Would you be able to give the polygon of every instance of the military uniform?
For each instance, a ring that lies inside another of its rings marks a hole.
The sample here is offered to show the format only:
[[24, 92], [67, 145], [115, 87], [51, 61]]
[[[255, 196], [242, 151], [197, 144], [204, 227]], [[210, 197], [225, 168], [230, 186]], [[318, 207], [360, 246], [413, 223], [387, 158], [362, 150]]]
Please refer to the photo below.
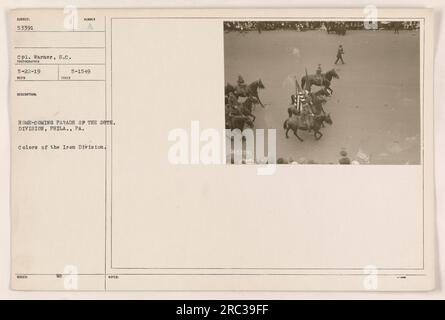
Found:
[[336, 65], [341, 59], [342, 64], [344, 64], [344, 60], [343, 60], [342, 56], [344, 53], [344, 51], [342, 45], [340, 45], [337, 52], [337, 58], [335, 62]]
[[321, 64], [318, 64], [318, 66], [316, 70], [316, 77], [322, 81], [322, 73]]
[[246, 85], [244, 80], [242, 76], [240, 75], [238, 76], [237, 85], [237, 89], [236, 87], [237, 94], [243, 94], [243, 93], [246, 89]]
[[310, 105], [310, 99], [308, 95], [307, 91], [303, 92], [298, 92], [295, 101], [295, 105], [297, 110], [297, 114], [300, 115], [303, 122], [307, 127], [309, 131], [313, 124], [313, 120], [314, 116], [312, 109]]
[[228, 98], [228, 104], [232, 107], [236, 106], [238, 105], [238, 101], [236, 97], [233, 92], [230, 92]]

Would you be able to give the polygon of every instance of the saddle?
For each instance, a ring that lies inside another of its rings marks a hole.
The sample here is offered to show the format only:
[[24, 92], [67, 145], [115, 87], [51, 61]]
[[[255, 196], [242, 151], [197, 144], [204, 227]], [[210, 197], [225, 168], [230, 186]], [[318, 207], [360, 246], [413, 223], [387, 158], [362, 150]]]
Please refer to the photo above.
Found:
[[245, 94], [247, 87], [245, 84], [241, 84], [237, 85], [235, 89], [236, 93], [241, 94]]
[[316, 80], [321, 82], [322, 84], [324, 79], [324, 78], [323, 74], [316, 74], [315, 77]]

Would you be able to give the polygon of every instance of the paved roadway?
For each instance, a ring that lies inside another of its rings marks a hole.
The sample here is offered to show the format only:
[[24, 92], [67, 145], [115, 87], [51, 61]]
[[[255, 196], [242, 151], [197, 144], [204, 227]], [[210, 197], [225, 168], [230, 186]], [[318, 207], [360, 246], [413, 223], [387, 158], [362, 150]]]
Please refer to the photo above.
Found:
[[[260, 34], [254, 31], [242, 34], [235, 32], [226, 33], [224, 37], [225, 47], [225, 80], [235, 85], [238, 74], [242, 74], [247, 84], [261, 77], [266, 89], [259, 93], [266, 106], [265, 110], [258, 106], [254, 112], [257, 117], [255, 128], [277, 128], [277, 156], [298, 161], [311, 160], [320, 163], [338, 163], [340, 149], [346, 150], [351, 159], [364, 163], [367, 156], [372, 164], [417, 164], [420, 160], [420, 72], [419, 31], [401, 31], [399, 35], [395, 35], [390, 31], [348, 31], [346, 36], [329, 35], [321, 31], [298, 32], [294, 31], [265, 31]], [[289, 140], [285, 138], [283, 126], [290, 100], [290, 95], [295, 89], [292, 79], [295, 75], [300, 79], [305, 73], [305, 66], [309, 73], [314, 73], [318, 63], [322, 64], [323, 72], [335, 67], [340, 76], [340, 80], [334, 79], [332, 85], [334, 93], [325, 106], [325, 110], [331, 114], [334, 124], [323, 129], [324, 137], [318, 141], [314, 140], [313, 136], [302, 132], [304, 142], [300, 142], [291, 134]], [[338, 44], [343, 44], [345, 65], [334, 65]]]

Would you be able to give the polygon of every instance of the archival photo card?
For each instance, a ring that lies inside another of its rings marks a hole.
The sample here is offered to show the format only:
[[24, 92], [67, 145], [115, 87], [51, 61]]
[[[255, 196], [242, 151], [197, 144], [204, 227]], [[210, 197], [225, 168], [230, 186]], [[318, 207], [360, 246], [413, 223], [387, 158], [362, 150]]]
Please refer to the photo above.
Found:
[[16, 290], [191, 291], [426, 291], [435, 288], [433, 73], [433, 25], [431, 9], [383, 9], [369, 6], [355, 9], [221, 9], [196, 10], [156, 9], [82, 9], [74, 7], [46, 9], [16, 9], [9, 12], [11, 175], [11, 287]]

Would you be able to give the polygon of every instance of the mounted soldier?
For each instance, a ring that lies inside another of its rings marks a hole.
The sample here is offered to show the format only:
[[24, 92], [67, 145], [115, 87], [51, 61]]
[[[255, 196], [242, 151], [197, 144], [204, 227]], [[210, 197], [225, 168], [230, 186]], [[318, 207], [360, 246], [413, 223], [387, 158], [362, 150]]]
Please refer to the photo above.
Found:
[[245, 86], [245, 82], [242, 76], [240, 75], [238, 75], [237, 85], [238, 84], [240, 86]]
[[261, 79], [259, 79], [248, 84], [245, 83], [243, 77], [239, 74], [236, 87], [230, 84], [231, 83], [226, 83], [225, 89], [225, 93], [228, 99], [229, 92], [233, 92], [236, 97], [243, 97], [247, 98], [250, 97], [254, 99], [254, 104], [259, 104], [263, 107], [265, 107], [260, 98], [258, 91], [261, 89], [266, 89]]
[[238, 75], [237, 86], [236, 91], [237, 95], [243, 95], [245, 93], [247, 86], [242, 76], [240, 75]]
[[238, 100], [237, 98], [233, 92], [230, 92], [228, 96], [228, 104], [231, 108], [235, 108], [237, 107], [239, 103], [238, 104]]
[[309, 91], [302, 89], [296, 79], [296, 93], [294, 101], [295, 108], [297, 116], [300, 116], [303, 122], [307, 127], [309, 132], [313, 126], [314, 114], [311, 105], [311, 99], [309, 95]]
[[316, 70], [316, 76], [320, 78], [321, 81], [322, 79], [322, 71], [321, 64], [318, 64], [318, 66]]
[[305, 123], [308, 129], [308, 132], [310, 132], [313, 125], [314, 117], [315, 116], [312, 110], [311, 103], [310, 105], [309, 99], [306, 98], [304, 102], [301, 103], [301, 114], [303, 122], [304, 123]]

